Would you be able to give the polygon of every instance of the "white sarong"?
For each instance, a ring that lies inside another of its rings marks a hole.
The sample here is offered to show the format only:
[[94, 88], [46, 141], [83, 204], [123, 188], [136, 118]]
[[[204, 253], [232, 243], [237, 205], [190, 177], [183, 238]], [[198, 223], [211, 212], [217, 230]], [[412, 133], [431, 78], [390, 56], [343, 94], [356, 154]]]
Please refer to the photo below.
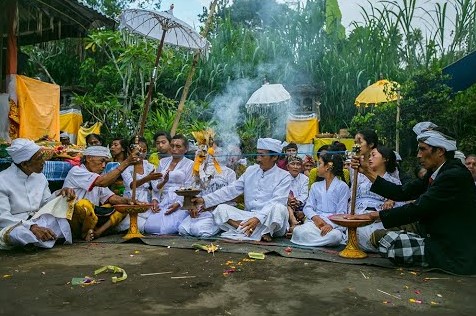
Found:
[[[70, 219], [72, 215], [72, 204], [67, 202], [66, 198], [59, 196], [54, 199], [42, 207], [32, 218], [29, 222], [52, 230], [58, 239], [65, 239], [65, 244], [72, 244], [72, 235], [68, 219]], [[57, 240], [43, 241], [37, 239], [30, 229], [30, 225], [23, 225], [23, 221], [19, 223], [5, 227], [0, 232], [0, 249], [10, 249], [16, 246], [23, 246], [29, 244], [44, 248], [52, 248]]]
[[[286, 206], [278, 203], [273, 203], [266, 206], [258, 212], [244, 211], [226, 204], [219, 204], [213, 213], [213, 215], [215, 222], [224, 232], [219, 236], [226, 238], [238, 240], [252, 240], [257, 241], [261, 240], [262, 236], [269, 233], [272, 236], [284, 236], [289, 227], [289, 214]], [[251, 236], [248, 236], [243, 233], [240, 228], [235, 228], [227, 223], [228, 220], [245, 221], [253, 217], [257, 217], [258, 214], [265, 219], [256, 227]]]

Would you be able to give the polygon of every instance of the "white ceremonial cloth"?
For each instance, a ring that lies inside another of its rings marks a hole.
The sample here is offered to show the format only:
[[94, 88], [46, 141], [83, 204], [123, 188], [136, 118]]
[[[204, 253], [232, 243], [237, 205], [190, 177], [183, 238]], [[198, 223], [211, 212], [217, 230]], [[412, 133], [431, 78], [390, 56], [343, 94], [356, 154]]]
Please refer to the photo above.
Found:
[[[194, 218], [187, 216], [179, 226], [179, 235], [188, 235], [198, 237], [210, 237], [220, 233], [220, 228], [215, 222], [213, 216], [213, 210], [200, 212], [198, 217]], [[201, 192], [202, 196], [220, 189], [232, 183], [236, 180], [236, 173], [231, 169], [225, 166], [221, 166], [222, 172], [220, 173], [215, 173], [214, 177], [210, 181], [207, 188]], [[235, 202], [230, 201], [226, 204], [235, 205]]]
[[[206, 208], [214, 206], [231, 200], [244, 193], [245, 206], [245, 210], [243, 211], [228, 205], [219, 205], [214, 212], [214, 217], [215, 221], [223, 230], [231, 232], [231, 235], [226, 232], [221, 236], [236, 239], [241, 239], [260, 240], [263, 234], [270, 233], [272, 235], [284, 235], [288, 227], [288, 220], [287, 201], [290, 190], [291, 181], [291, 175], [287, 172], [274, 165], [271, 169], [264, 171], [257, 164], [247, 168], [240, 178], [229, 185], [212, 193], [203, 196]], [[260, 229], [256, 228], [251, 237], [248, 237], [225, 223], [230, 219], [237, 220], [245, 220], [253, 217], [259, 218], [260, 224], [267, 227]], [[262, 235], [259, 235], [260, 230]]]
[[[309, 193], [309, 197], [303, 209], [307, 219], [303, 225], [299, 225], [294, 228], [291, 242], [302, 245], [309, 246], [334, 246], [340, 244], [345, 238], [345, 228], [337, 225], [330, 221], [328, 217], [337, 214], [345, 214], [347, 211], [347, 207], [350, 195], [350, 190], [347, 184], [335, 177], [331, 183], [328, 189], [326, 189], [326, 181], [322, 181], [316, 182], [312, 185]], [[324, 236], [321, 236], [321, 230], [313, 223], [312, 218], [316, 215], [334, 228]]]
[[94, 185], [96, 180], [101, 175], [89, 171], [84, 164], [71, 168], [66, 177], [62, 188], [72, 188], [75, 192], [76, 196], [76, 200], [85, 199], [89, 200], [93, 204], [99, 206], [107, 202], [108, 199], [114, 194], [109, 188], [105, 187], [98, 187]]

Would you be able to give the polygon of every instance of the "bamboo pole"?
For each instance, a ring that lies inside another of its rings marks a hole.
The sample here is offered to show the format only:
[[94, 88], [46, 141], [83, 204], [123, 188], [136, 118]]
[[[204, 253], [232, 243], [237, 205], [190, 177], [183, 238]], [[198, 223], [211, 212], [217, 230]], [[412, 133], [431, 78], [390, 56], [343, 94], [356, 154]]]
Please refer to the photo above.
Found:
[[400, 91], [398, 88], [397, 93], [397, 105], [396, 124], [396, 135], [395, 140], [396, 138], [396, 143], [395, 148], [396, 152], [399, 152], [399, 150], [400, 135], [399, 131], [400, 113]]
[[[354, 169], [353, 179], [352, 186], [351, 205], [350, 213], [351, 215], [355, 215], [356, 197], [358, 181], [358, 173], [359, 173], [358, 169]], [[356, 144], [353, 147], [354, 156], [358, 156], [360, 153], [360, 145]]]
[[140, 124], [139, 132], [138, 136], [143, 136], [148, 113], [152, 97], [153, 88], [155, 84], [156, 77], [158, 69], [158, 66], [162, 52], [165, 38], [167, 30], [164, 28], [161, 38], [157, 51], [153, 72], [152, 72], [148, 88], [147, 96], [145, 102]]
[[[174, 136], [177, 130], [181, 116], [183, 112], [185, 104], [192, 81], [201, 52], [197, 51], [194, 55], [193, 61], [186, 80], [180, 101], [177, 110], [172, 127], [170, 132], [171, 136]], [[218, 0], [213, 0], [210, 6], [210, 10], [204, 28], [200, 34], [205, 38], [206, 38], [210, 29], [212, 23]]]

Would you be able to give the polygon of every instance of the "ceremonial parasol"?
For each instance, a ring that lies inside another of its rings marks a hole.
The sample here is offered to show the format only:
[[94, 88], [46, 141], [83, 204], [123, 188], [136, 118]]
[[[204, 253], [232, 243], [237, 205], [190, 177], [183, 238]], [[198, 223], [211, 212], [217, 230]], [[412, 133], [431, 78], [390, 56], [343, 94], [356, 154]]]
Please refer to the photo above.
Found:
[[379, 104], [397, 101], [396, 129], [396, 151], [399, 152], [399, 131], [398, 126], [400, 119], [400, 106], [399, 102], [401, 97], [400, 94], [400, 85], [396, 82], [383, 79], [378, 81], [364, 89], [357, 97], [354, 104], [358, 107], [378, 106]]
[[173, 4], [169, 10], [161, 12], [141, 9], [127, 9], [122, 12], [120, 19], [120, 28], [128, 30], [132, 32], [146, 37], [151, 39], [160, 40], [158, 48], [154, 67], [148, 89], [140, 124], [139, 135], [143, 135], [146, 120], [152, 96], [153, 88], [157, 73], [157, 68], [161, 56], [163, 45], [166, 43], [172, 45], [205, 52], [208, 48], [208, 41], [194, 30], [193, 28], [183, 21], [177, 18], [173, 14]]
[[291, 96], [288, 91], [284, 88], [282, 84], [274, 84], [264, 83], [262, 87], [255, 91], [247, 102], [245, 106], [248, 112], [252, 113], [255, 112], [265, 112], [269, 110], [274, 110], [280, 107], [287, 107], [291, 98]]

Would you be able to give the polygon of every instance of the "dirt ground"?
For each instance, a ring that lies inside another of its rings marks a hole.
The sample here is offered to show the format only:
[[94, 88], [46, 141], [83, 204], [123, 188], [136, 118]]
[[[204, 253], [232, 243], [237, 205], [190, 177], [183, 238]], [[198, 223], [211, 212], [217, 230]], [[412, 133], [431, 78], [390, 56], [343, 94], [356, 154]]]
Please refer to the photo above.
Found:
[[[406, 270], [342, 264], [280, 257], [268, 254], [264, 260], [248, 261], [245, 255], [218, 252], [213, 255], [202, 251], [151, 246], [138, 243], [114, 244], [92, 243], [80, 243], [68, 246], [58, 246], [49, 250], [39, 250], [35, 249], [0, 252], [0, 315], [117, 315], [272, 315], [473, 315], [476, 308], [476, 279], [452, 276], [435, 272], [419, 274]], [[115, 265], [125, 269], [129, 277], [124, 281], [112, 284], [113, 273], [102, 273], [95, 277], [105, 279], [98, 284], [84, 286], [70, 284], [73, 277], [93, 276], [95, 270], [105, 265]], [[144, 277], [140, 274], [168, 272]], [[236, 272], [223, 274], [234, 267]]]

